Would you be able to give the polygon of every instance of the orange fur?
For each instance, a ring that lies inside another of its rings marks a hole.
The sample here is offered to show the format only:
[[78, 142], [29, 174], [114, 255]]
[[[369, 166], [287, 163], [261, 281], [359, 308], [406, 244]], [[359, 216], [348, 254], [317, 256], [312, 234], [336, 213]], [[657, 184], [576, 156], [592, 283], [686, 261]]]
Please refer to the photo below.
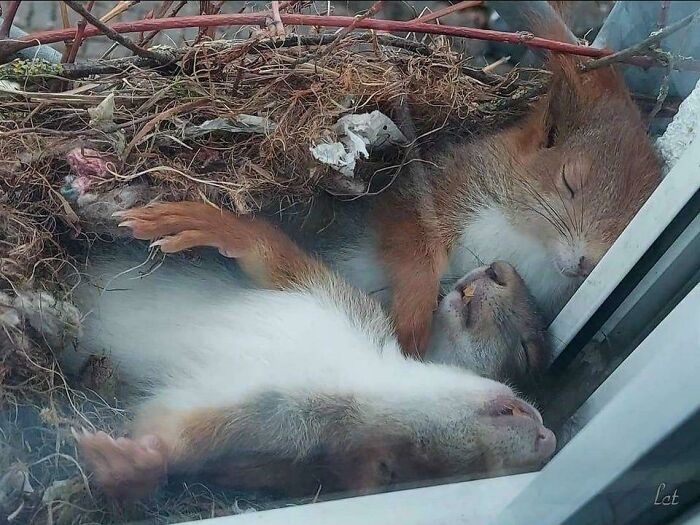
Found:
[[[420, 355], [430, 329], [432, 309], [435, 303], [447, 252], [458, 237], [468, 217], [475, 212], [472, 192], [486, 191], [500, 192], [499, 186], [481, 178], [484, 172], [499, 173], [505, 180], [523, 178], [557, 196], [558, 190], [550, 188], [554, 174], [560, 173], [564, 164], [572, 179], [599, 178], [593, 184], [606, 185], [605, 177], [617, 177], [619, 191], [625, 198], [593, 194], [597, 209], [611, 209], [607, 217], [590, 219], [601, 234], [589, 242], [590, 259], [597, 260], [653, 189], [658, 168], [641, 119], [620, 76], [612, 66], [581, 74], [578, 66], [586, 59], [559, 53], [549, 53], [546, 61], [552, 77], [547, 95], [535, 104], [531, 113], [513, 126], [484, 139], [483, 146], [498, 149], [499, 157], [481, 155], [475, 162], [490, 163], [477, 170], [468, 156], [472, 153], [468, 143], [455, 145], [439, 162], [441, 169], [423, 188], [399, 202], [387, 197], [380, 205], [381, 211], [374, 221], [380, 237], [380, 253], [392, 286], [392, 312], [400, 342], [407, 353]], [[573, 38], [558, 15], [551, 18], [530, 20], [533, 31], [539, 36], [565, 41]], [[579, 139], [594, 130], [598, 141], [581, 148]], [[570, 7], [567, 2], [552, 2], [554, 10], [566, 15]], [[577, 147], [584, 152], [576, 157], [569, 152]], [[616, 148], [614, 156], [608, 153], [609, 148]], [[556, 148], [548, 143], [553, 137]], [[432, 216], [437, 213], [437, 226]]]
[[431, 221], [422, 220], [418, 213], [396, 207], [386, 206], [381, 210], [391, 210], [391, 213], [379, 211], [377, 219], [380, 235], [380, 254], [383, 264], [388, 268], [392, 290], [392, 314], [398, 339], [405, 354], [420, 357], [424, 355], [430, 333], [433, 313], [436, 307], [439, 290], [439, 281], [447, 261], [446, 248], [437, 236], [431, 233]]
[[216, 247], [223, 255], [237, 259], [242, 268], [260, 285], [267, 287], [281, 289], [305, 284], [312, 275], [325, 271], [322, 265], [302, 250], [282, 232], [272, 225], [261, 219], [235, 215], [202, 203], [190, 202], [157, 204], [120, 213], [121, 225], [132, 229], [135, 238], [149, 240], [163, 238], [155, 242], [163, 252], [172, 253], [198, 246]]

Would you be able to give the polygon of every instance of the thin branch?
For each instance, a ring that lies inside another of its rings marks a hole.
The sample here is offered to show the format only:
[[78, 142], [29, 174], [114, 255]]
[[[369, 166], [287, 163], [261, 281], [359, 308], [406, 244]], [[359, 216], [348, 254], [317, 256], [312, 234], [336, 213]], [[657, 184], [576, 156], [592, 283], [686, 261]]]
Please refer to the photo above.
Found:
[[99, 19], [103, 22], [106, 23], [110, 21], [123, 13], [129, 9], [133, 6], [140, 2], [140, 0], [122, 0], [113, 8]]
[[70, 26], [70, 19], [68, 13], [67, 7], [64, 3], [59, 1], [58, 3], [59, 5], [59, 9], [64, 29], [65, 28], [69, 28]]
[[650, 125], [653, 120], [661, 110], [665, 102], [669, 92], [670, 82], [670, 77], [673, 71], [674, 63], [673, 55], [669, 53], [667, 58], [668, 62], [667, 70], [664, 75], [660, 87], [656, 102], [648, 116], [648, 121]]
[[657, 30], [661, 30], [665, 27], [667, 23], [668, 13], [668, 9], [670, 5], [670, 0], [660, 0], [660, 7], [658, 16], [657, 21]]
[[[223, 0], [217, 1], [208, 1], [205, 3], [206, 7], [205, 12], [200, 12], [200, 14], [218, 14], [223, 6], [224, 2]], [[216, 27], [208, 27], [204, 28], [201, 28], [197, 37], [195, 41], [195, 44], [199, 43], [205, 36], [213, 40], [216, 38]]]
[[116, 31], [105, 24], [98, 19], [88, 11], [78, 2], [74, 0], [63, 0], [69, 7], [79, 14], [99, 31], [112, 40], [120, 44], [130, 50], [136, 55], [166, 64], [171, 61], [167, 56], [139, 47], [126, 37], [123, 36]]
[[[59, 1], [58, 3], [62, 21], [63, 27], [64, 29], [70, 27], [70, 19], [68, 13], [68, 9], [64, 2]], [[65, 48], [61, 58], [61, 62], [65, 62], [70, 54], [73, 42], [73, 40], [67, 40], [63, 43], [65, 44]], [[78, 24], [78, 29], [80, 29], [80, 24]]]
[[355, 16], [355, 22], [347, 26], [337, 33], [337, 38], [332, 41], [329, 46], [315, 53], [310, 54], [297, 60], [293, 65], [297, 65], [308, 62], [329, 54], [334, 50], [342, 39], [346, 37], [348, 33], [355, 29], [358, 23], [378, 13], [383, 8], [384, 1], [380, 0], [375, 2], [368, 11], [363, 14]]
[[268, 30], [270, 29], [270, 25], [274, 27], [274, 31], [272, 34], [279, 36], [285, 36], [285, 29], [283, 23], [281, 19], [280, 10], [280, 2], [277, 0], [273, 0], [271, 3], [271, 8], [272, 18], [270, 24], [268, 24]]
[[456, 12], [479, 6], [483, 4], [483, 0], [466, 0], [433, 12], [419, 17], [414, 20], [424, 22], [432, 21]]
[[[86, 19], [82, 18], [78, 23], [78, 30], [76, 33], [75, 40], [71, 43], [66, 61], [68, 63], [72, 63], [74, 62], [80, 47], [83, 41], [83, 37], [87, 23]], [[94, 5], [94, 0], [90, 0], [84, 9], [89, 12], [91, 11]]]
[[590, 71], [616, 63], [626, 61], [644, 54], [657, 45], [662, 40], [666, 37], [688, 26], [698, 19], [700, 19], [700, 9], [694, 13], [676, 22], [650, 34], [646, 39], [632, 46], [599, 59], [590, 62], [581, 66], [581, 71], [586, 72]]
[[[173, 2], [173, 0], [164, 0], [158, 10], [156, 17], [161, 18], [165, 16], [167, 10]], [[143, 35], [139, 43], [140, 46], [144, 46], [150, 43], [161, 30], [154, 30], [144, 37]], [[180, 0], [177, 5], [173, 8], [168, 17], [172, 17], [176, 16], [183, 7], [187, 4], [187, 0]]]
[[4, 39], [9, 37], [10, 30], [12, 26], [16, 13], [21, 2], [21, 0], [13, 0], [9, 3], [7, 11], [4, 15], [2, 25], [0, 25], [0, 39]]
[[291, 7], [293, 7], [297, 2], [298, 4], [298, 0], [286, 0], [288, 1], [283, 1], [279, 2], [279, 10], [282, 11], [286, 10]]
[[286, 33], [281, 17], [281, 13], [289, 8], [293, 7], [297, 2], [295, 0], [291, 1], [271, 1], [271, 9], [268, 17], [265, 22], [265, 30], [257, 33], [263, 33], [263, 36], [272, 37], [284, 37]]
[[[139, 0], [123, 0], [114, 8], [100, 18], [100, 21], [106, 23], [117, 16], [118, 16], [131, 7], [141, 1]], [[100, 58], [105, 59], [119, 46], [118, 42], [114, 42], [110, 47]], [[141, 43], [137, 44], [142, 47], [144, 45]], [[64, 5], [62, 1], [61, 3], [62, 7]]]
[[[356, 23], [356, 28], [395, 32], [414, 32], [513, 43], [563, 53], [599, 58], [614, 54], [609, 50], [556, 41], [533, 36], [529, 34], [496, 31], [483, 29], [440, 25], [411, 21], [378, 20], [369, 18]], [[143, 20], [117, 23], [110, 26], [111, 31], [118, 33], [137, 32], [206, 26], [246, 25], [264, 25], [267, 14], [263, 13], [236, 13], [232, 14], [189, 16]], [[14, 52], [29, 47], [61, 41], [75, 36], [76, 28], [65, 30], [53, 30], [34, 33], [9, 42], [4, 51]], [[290, 25], [333, 27], [346, 27], [356, 21], [354, 17], [289, 14], [281, 14], [283, 24]], [[652, 57], [632, 57], [628, 61], [646, 67], [657, 65]], [[700, 70], [700, 62], [681, 62], [677, 67], [685, 69]], [[93, 28], [86, 28], [85, 39], [101, 34], [100, 30]]]
[[[609, 55], [611, 51], [535, 37], [529, 34], [506, 32], [474, 28], [430, 24], [416, 21], [403, 21], [368, 19], [357, 22], [355, 17], [341, 16], [327, 16], [292, 14], [281, 14], [283, 24], [292, 25], [330, 27], [346, 27], [354, 23], [357, 29], [369, 29], [387, 31], [424, 33], [505, 42], [552, 50], [553, 51], [593, 57], [599, 57]], [[264, 25], [267, 13], [238, 13], [232, 14], [185, 16], [171, 18], [151, 19], [116, 23], [109, 27], [117, 33], [139, 32], [155, 30], [176, 29], [205, 26], [248, 25]], [[18, 43], [30, 47], [39, 43], [46, 44], [61, 41], [74, 36], [76, 28], [62, 30], [53, 30], [38, 32], [20, 38]], [[99, 29], [87, 28], [85, 36], [87, 38], [103, 34]]]

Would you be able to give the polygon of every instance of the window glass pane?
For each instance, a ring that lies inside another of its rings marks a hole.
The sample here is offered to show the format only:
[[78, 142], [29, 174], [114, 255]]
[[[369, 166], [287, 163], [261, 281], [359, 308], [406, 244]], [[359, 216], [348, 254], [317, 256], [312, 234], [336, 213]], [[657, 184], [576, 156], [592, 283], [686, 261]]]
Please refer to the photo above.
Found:
[[[0, 518], [11, 523], [124, 523], [150, 519], [179, 522], [403, 489], [500, 477], [499, 492], [511, 498], [526, 484], [518, 474], [538, 472], [582, 428], [571, 416], [697, 282], [697, 180], [677, 166], [695, 166], [700, 70], [699, 2], [154, 2], [97, 2], [3, 2], [0, 41]], [[479, 517], [498, 511], [483, 495]], [[487, 484], [475, 485], [473, 496], [486, 493]], [[659, 204], [666, 190], [676, 198]]]

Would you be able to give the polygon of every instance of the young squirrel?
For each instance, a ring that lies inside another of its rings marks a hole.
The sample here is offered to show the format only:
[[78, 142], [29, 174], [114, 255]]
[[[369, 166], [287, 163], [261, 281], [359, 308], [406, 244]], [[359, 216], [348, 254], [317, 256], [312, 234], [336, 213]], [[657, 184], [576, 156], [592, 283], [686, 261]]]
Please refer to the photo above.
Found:
[[[369, 207], [350, 219], [336, 218], [337, 229], [346, 235], [343, 244], [322, 254], [330, 264], [354, 285], [367, 290], [391, 289], [391, 311], [403, 349], [411, 355], [423, 355], [442, 278], [462, 275], [487, 261], [504, 260], [512, 264], [525, 281], [547, 321], [551, 321], [639, 209], [660, 181], [660, 167], [639, 113], [617, 72], [611, 66], [580, 74], [581, 57], [550, 52], [546, 62], [552, 74], [547, 93], [522, 120], [499, 132], [444, 147], [440, 152], [422, 152], [424, 180], [401, 185], [402, 176]], [[573, 38], [563, 21], [543, 1], [544, 7], [530, 23], [538, 36], [562, 40]], [[350, 239], [344, 231], [355, 230]]]
[[[75, 434], [80, 450], [106, 492], [117, 497], [140, 497], [149, 493], [168, 476], [193, 475], [227, 485], [311, 495], [321, 483], [325, 491], [349, 490], [361, 492], [456, 476], [470, 478], [539, 467], [555, 450], [555, 437], [543, 424], [538, 411], [503, 384], [456, 367], [422, 362], [403, 356], [387, 315], [378, 303], [349, 285], [302, 250], [276, 228], [260, 220], [241, 217], [199, 203], [175, 203], [130, 210], [122, 214], [122, 225], [131, 229], [136, 238], [152, 240], [164, 253], [176, 252], [196, 246], [212, 246], [233, 259], [265, 290], [234, 290], [225, 271], [217, 267], [199, 268], [169, 260], [149, 275], [136, 281], [123, 275], [132, 262], [126, 253], [113, 251], [106, 257], [94, 257], [92, 274], [119, 275], [108, 283], [120, 289], [97, 294], [91, 285], [81, 289], [83, 307], [94, 307], [84, 326], [83, 350], [103, 349], [110, 353], [123, 378], [142, 389], [131, 437], [114, 439], [102, 432]], [[484, 280], [497, 285], [511, 279], [509, 266], [496, 265], [466, 279], [460, 291], [463, 305], [475, 301], [464, 330], [479, 331], [494, 302], [510, 300], [504, 295], [484, 296], [490, 287]], [[482, 367], [487, 374], [500, 374], [501, 363]], [[517, 356], [518, 368], [528, 358]], [[460, 307], [450, 295], [450, 307]]]
[[533, 396], [552, 357], [544, 323], [525, 284], [513, 266], [503, 261], [496, 261], [490, 265], [477, 268], [458, 281], [452, 290], [443, 297], [433, 315], [432, 328], [425, 359], [430, 362], [452, 364], [475, 372], [485, 377], [512, 384]]

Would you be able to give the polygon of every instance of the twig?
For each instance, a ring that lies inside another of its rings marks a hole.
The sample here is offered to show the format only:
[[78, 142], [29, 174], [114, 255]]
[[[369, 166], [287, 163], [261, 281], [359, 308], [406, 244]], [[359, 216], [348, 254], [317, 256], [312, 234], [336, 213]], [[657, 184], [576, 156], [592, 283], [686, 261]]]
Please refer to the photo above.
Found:
[[494, 62], [482, 68], [482, 71], [486, 73], [490, 73], [494, 71], [501, 65], [508, 62], [509, 61], [511, 57], [509, 56], [505, 56], [500, 58]]
[[296, 4], [296, 0], [290, 1], [272, 1], [271, 4], [270, 16], [267, 17], [265, 21], [265, 31], [255, 31], [253, 36], [274, 37], [284, 37], [286, 33], [281, 17], [281, 12], [286, 10]]
[[140, 0], [122, 0], [112, 9], [107, 13], [100, 18], [102, 22], [106, 23], [110, 21], [123, 13], [133, 6], [140, 2]]
[[158, 123], [180, 113], [190, 111], [207, 103], [208, 99], [199, 98], [172, 108], [158, 114], [149, 121], [138, 131], [127, 145], [121, 155], [122, 160], [126, 160], [128, 156], [133, 148], [140, 143], [149, 132], [156, 127]]
[[[614, 54], [609, 50], [561, 42], [520, 33], [505, 32], [474, 28], [439, 25], [413, 21], [378, 20], [369, 18], [356, 23], [356, 29], [369, 29], [393, 32], [415, 32], [511, 43], [563, 53], [599, 58]], [[111, 30], [117, 33], [137, 32], [206, 26], [249, 25], [260, 25], [265, 23], [266, 13], [229, 13], [216, 15], [206, 15], [153, 19], [117, 23], [110, 26]], [[356, 21], [354, 17], [289, 14], [281, 14], [283, 24], [290, 25], [332, 27], [346, 27]], [[33, 33], [10, 42], [9, 51], [13, 52], [29, 47], [61, 41], [74, 36], [76, 28], [62, 30], [52, 30]], [[652, 57], [636, 57], [628, 60], [633, 63], [646, 67], [656, 65]], [[700, 63], [695, 61], [679, 64], [678, 68], [700, 70]], [[85, 39], [101, 34], [100, 30], [93, 28], [86, 28]]]
[[[223, 6], [224, 2], [223, 0], [215, 1], [208, 0], [201, 3], [201, 7], [200, 14], [218, 14]], [[216, 38], [216, 27], [202, 27], [194, 43], [197, 44], [206, 36], [213, 40]]]
[[414, 20], [424, 22], [429, 22], [459, 11], [482, 5], [482, 0], [466, 0], [433, 12], [419, 17]]
[[611, 54], [607, 56], [582, 65], [580, 68], [582, 72], [587, 72], [619, 62], [627, 61], [633, 57], [641, 55], [647, 52], [656, 45], [664, 38], [692, 24], [696, 19], [700, 18], [700, 9], [694, 13], [660, 30], [651, 33], [649, 37], [638, 43], [625, 49]]
[[[354, 23], [356, 28], [388, 31], [425, 33], [511, 43], [546, 49], [554, 51], [592, 57], [599, 57], [609, 55], [611, 51], [525, 35], [521, 33], [504, 32], [483, 29], [430, 24], [416, 21], [403, 21], [368, 19], [357, 21], [355, 17], [282, 14], [281, 18], [284, 24], [289, 25], [332, 27], [346, 27]], [[111, 30], [117, 33], [139, 32], [155, 30], [176, 29], [205, 26], [248, 25], [261, 25], [265, 23], [266, 13], [238, 13], [232, 14], [185, 16], [170, 18], [153, 19], [116, 23], [111, 26]], [[76, 29], [72, 28], [64, 30], [53, 30], [38, 32], [25, 36], [18, 40], [18, 44], [23, 44], [27, 47], [40, 43], [45, 44], [61, 41], [73, 37]], [[100, 30], [93, 28], [87, 28], [85, 38], [103, 34]]]
[[656, 102], [648, 116], [648, 121], [650, 124], [662, 108], [665, 102], [669, 92], [670, 82], [670, 77], [673, 71], [674, 63], [674, 59], [672, 53], [666, 53], [668, 63], [667, 70], [663, 77], [659, 90]]
[[[173, 2], [173, 0], [164, 0], [158, 10], [156, 18], [160, 18], [164, 17], [167, 10]], [[154, 30], [144, 37], [142, 36], [140, 42], [139, 40], [139, 45], [144, 46], [150, 43], [161, 30]], [[177, 15], [182, 8], [187, 4], [187, 0], [180, 0], [177, 5], [173, 8], [168, 17], [173, 17]]]
[[668, 13], [668, 9], [670, 5], [670, 0], [660, 0], [660, 7], [658, 16], [657, 21], [657, 30], [661, 30], [665, 27], [667, 23]]
[[[82, 18], [78, 23], [78, 29], [76, 33], [75, 39], [70, 46], [69, 50], [68, 55], [65, 62], [70, 63], [74, 62], [80, 47], [83, 41], [83, 37], [87, 23], [86, 19]], [[89, 12], [91, 11], [94, 5], [94, 0], [90, 0], [84, 9]]]
[[[126, 1], [122, 1], [114, 8], [100, 18], [102, 22], [106, 23], [128, 9], [132, 6], [140, 2], [140, 0], [130, 0]], [[114, 42], [110, 47], [101, 57], [101, 59], [105, 59], [119, 46], [118, 42]], [[143, 44], [139, 42], [138, 46], [143, 46]], [[62, 1], [60, 5], [64, 5]]]
[[271, 11], [272, 17], [271, 21], [268, 25], [268, 31], [271, 25], [274, 27], [274, 32], [271, 34], [278, 36], [284, 36], [285, 30], [283, 23], [281, 19], [280, 10], [280, 2], [276, 0], [271, 2]]
[[16, 13], [21, 2], [21, 0], [12, 0], [8, 6], [7, 11], [4, 15], [3, 21], [0, 27], [0, 39], [4, 39], [9, 37], [10, 30], [12, 26]]
[[81, 4], [74, 0], [63, 0], [68, 6], [79, 14], [99, 31], [109, 38], [130, 50], [135, 54], [164, 64], [172, 61], [166, 56], [140, 47], [135, 44], [128, 38], [123, 36], [102, 22], [84, 8]]
[[69, 19], [67, 7], [63, 2], [59, 2], [59, 10], [60, 12], [63, 25], [64, 28], [69, 28], [70, 26], [70, 19]]
[[[62, 21], [64, 29], [70, 27], [70, 20], [67, 7], [64, 3], [59, 1], [58, 3]], [[61, 62], [65, 62], [70, 54], [73, 41], [69, 39], [64, 42], [65, 48], [61, 58]], [[78, 24], [78, 29], [80, 29], [80, 24]]]
[[357, 24], [369, 17], [373, 16], [380, 11], [383, 5], [383, 0], [381, 0], [374, 3], [366, 13], [354, 17], [355, 21], [337, 33], [337, 38], [332, 41], [328, 47], [318, 52], [310, 54], [297, 60], [294, 65], [297, 65], [308, 62], [329, 54], [334, 50], [342, 39], [357, 26]]
[[279, 2], [279, 10], [282, 11], [286, 10], [291, 7], [298, 3], [299, 0], [286, 0], [288, 1], [283, 1]]

